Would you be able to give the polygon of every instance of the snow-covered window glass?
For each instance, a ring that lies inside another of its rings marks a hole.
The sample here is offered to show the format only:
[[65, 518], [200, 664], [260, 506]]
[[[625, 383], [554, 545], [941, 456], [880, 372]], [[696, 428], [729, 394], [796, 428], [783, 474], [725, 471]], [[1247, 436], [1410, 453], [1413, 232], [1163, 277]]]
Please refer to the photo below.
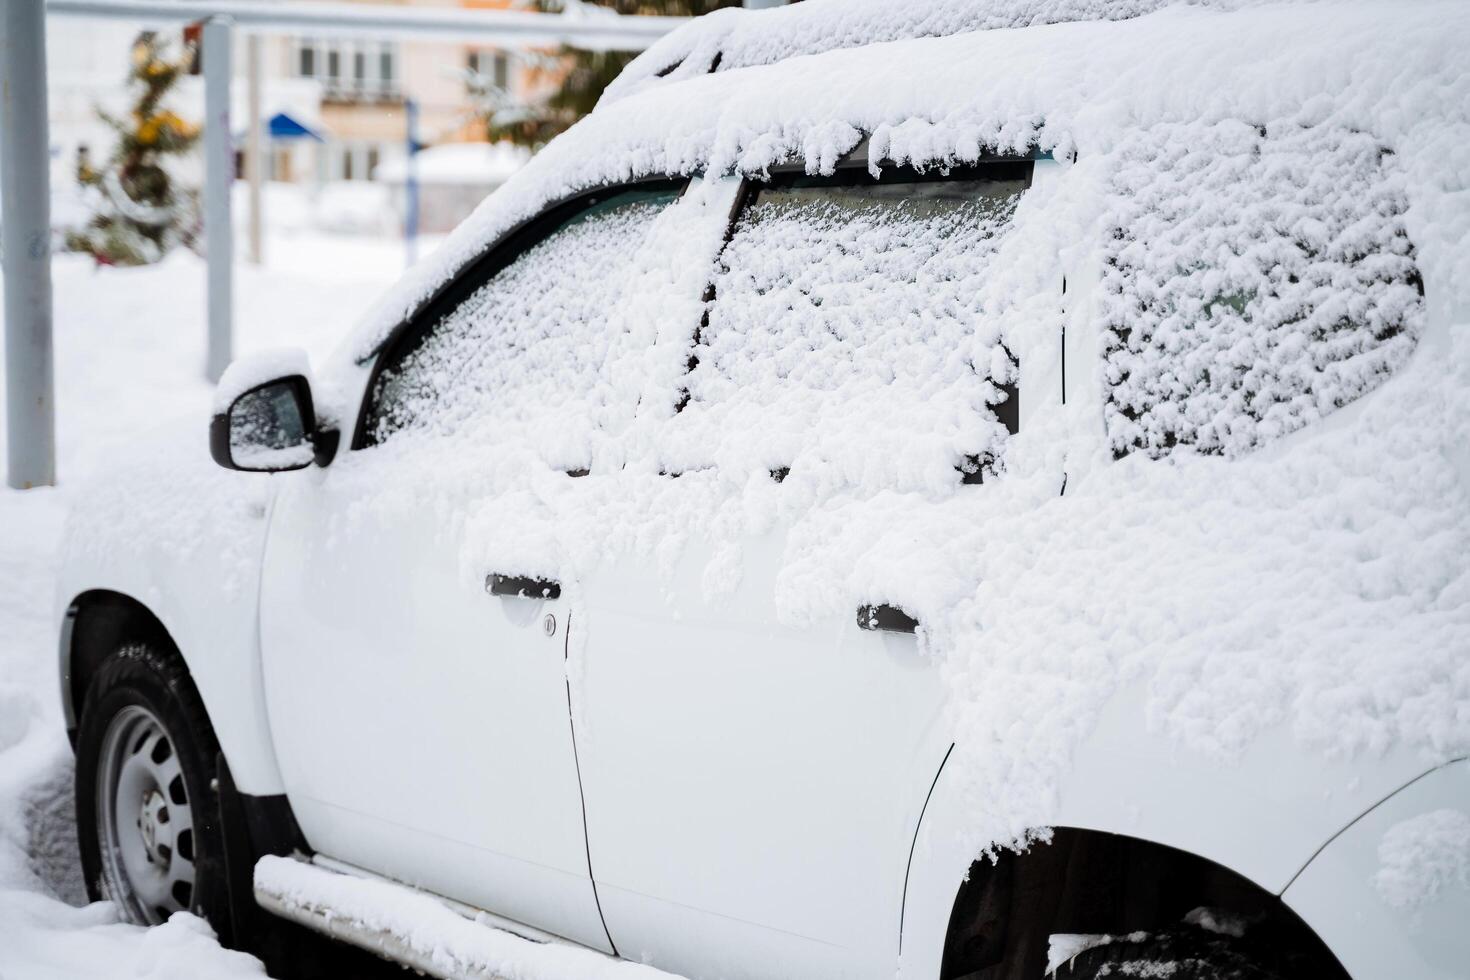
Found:
[[1327, 126], [1263, 131], [1237, 122], [1160, 126], [1138, 133], [1120, 148], [1104, 292], [1107, 427], [1116, 454], [1140, 450], [1157, 457], [1179, 444], [1206, 453], [1236, 455], [1294, 430], [1373, 389], [1410, 354], [1420, 328], [1424, 308], [1413, 251], [1401, 219], [1407, 203], [1391, 157], [1370, 135]]
[[995, 164], [949, 179], [917, 179], [892, 171], [876, 183], [863, 172], [763, 188], [742, 212], [716, 271], [713, 302], [695, 345], [686, 404], [672, 423], [666, 467], [676, 469], [714, 465], [732, 474], [823, 470], [827, 479], [914, 488], [977, 482], [1001, 450], [1015, 398], [1005, 390], [1017, 373], [1004, 343], [1004, 301], [987, 291], [993, 260], [1030, 178], [1030, 164]]
[[[376, 385], [367, 426], [371, 441], [405, 438], [412, 432], [483, 444], [522, 437], [551, 455], [566, 454], [547, 447], [573, 445], [597, 424], [597, 408], [609, 391], [608, 362], [625, 332], [621, 317], [628, 282], [632, 281], [640, 250], [659, 214], [674, 200], [675, 191], [643, 190], [621, 193], [576, 214], [496, 272], [427, 329], [390, 353]], [[553, 460], [554, 465], [580, 466], [586, 458]]]

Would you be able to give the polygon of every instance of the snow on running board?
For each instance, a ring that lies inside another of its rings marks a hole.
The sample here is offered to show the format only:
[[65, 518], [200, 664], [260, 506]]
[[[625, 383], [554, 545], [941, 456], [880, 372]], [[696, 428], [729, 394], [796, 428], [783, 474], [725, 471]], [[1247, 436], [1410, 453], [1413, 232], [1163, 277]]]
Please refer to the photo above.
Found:
[[539, 943], [466, 918], [428, 894], [395, 883], [337, 873], [295, 859], [267, 856], [258, 861], [254, 877], [256, 902], [269, 911], [429, 975], [452, 980], [668, 980], [674, 976], [653, 968], [566, 943]]

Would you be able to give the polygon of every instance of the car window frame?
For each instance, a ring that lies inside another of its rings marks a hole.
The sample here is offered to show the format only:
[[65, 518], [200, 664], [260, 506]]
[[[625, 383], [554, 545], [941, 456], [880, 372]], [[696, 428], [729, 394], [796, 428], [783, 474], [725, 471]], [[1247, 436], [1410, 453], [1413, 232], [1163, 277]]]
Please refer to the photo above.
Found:
[[531, 217], [512, 227], [457, 270], [449, 279], [397, 325], [359, 364], [372, 359], [372, 367], [358, 405], [350, 448], [355, 451], [371, 448], [379, 443], [370, 440], [369, 421], [382, 374], [406, 346], [413, 344], [522, 255], [545, 241], [577, 216], [627, 192], [673, 192], [677, 198], [688, 189], [690, 177], [654, 176], [617, 184], [582, 190], [556, 200]]

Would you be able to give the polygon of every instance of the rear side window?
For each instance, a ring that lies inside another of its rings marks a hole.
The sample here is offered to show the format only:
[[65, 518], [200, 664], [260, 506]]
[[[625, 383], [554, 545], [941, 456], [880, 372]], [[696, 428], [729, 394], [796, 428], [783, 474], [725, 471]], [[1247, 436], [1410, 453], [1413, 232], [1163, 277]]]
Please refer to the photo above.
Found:
[[894, 485], [956, 483], [966, 471], [972, 483], [995, 458], [1006, 436], [1015, 398], [1005, 390], [1017, 373], [1004, 344], [1005, 312], [987, 289], [1001, 245], [1030, 175], [1030, 163], [998, 163], [946, 180], [888, 172], [880, 182], [862, 172], [833, 179], [805, 178], [757, 190], [740, 213], [715, 275], [712, 303], [695, 345], [686, 404], [671, 426], [673, 468], [707, 465], [748, 473], [823, 467], [843, 481], [874, 480]]
[[1328, 125], [1260, 130], [1238, 122], [1167, 124], [1133, 133], [1120, 145], [1111, 191], [1113, 210], [1104, 281], [1106, 421], [1114, 452], [1162, 456], [1178, 446], [1209, 454], [1236, 456], [1311, 422], [1376, 387], [1409, 356], [1425, 315], [1419, 276], [1403, 218], [1407, 203], [1393, 157], [1371, 135]]
[[546, 439], [567, 444], [573, 466], [584, 454], [574, 446], [593, 427], [607, 394], [606, 364], [624, 332], [620, 316], [626, 284], [633, 279], [642, 246], [659, 214], [677, 196], [674, 190], [624, 192], [575, 213], [420, 330], [388, 353], [372, 390], [363, 432], [369, 445], [403, 437], [414, 432], [488, 441], [527, 435], [547, 450]]

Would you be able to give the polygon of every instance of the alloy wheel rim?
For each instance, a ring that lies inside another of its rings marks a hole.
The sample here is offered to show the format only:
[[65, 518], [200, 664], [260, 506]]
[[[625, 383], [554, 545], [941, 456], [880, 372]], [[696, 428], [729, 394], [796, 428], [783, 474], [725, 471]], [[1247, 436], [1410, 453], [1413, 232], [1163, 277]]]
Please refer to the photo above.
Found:
[[192, 811], [176, 748], [159, 718], [142, 705], [129, 705], [113, 717], [104, 735], [97, 770], [97, 821], [104, 895], [118, 905], [127, 919], [140, 924], [159, 924], [177, 911], [190, 909], [195, 885], [195, 832]]

